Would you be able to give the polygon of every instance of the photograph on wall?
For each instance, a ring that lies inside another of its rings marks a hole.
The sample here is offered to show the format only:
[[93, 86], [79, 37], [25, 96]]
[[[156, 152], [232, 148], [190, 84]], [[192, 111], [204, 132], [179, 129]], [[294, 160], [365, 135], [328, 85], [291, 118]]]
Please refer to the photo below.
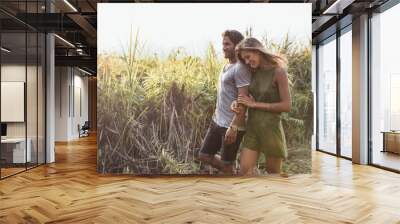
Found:
[[102, 3], [98, 6], [98, 89], [97, 108], [98, 114], [97, 167], [98, 173], [109, 174], [157, 175], [238, 175], [303, 174], [311, 172], [311, 140], [313, 133], [313, 94], [311, 88], [311, 4], [224, 3], [172, 3], [126, 3], [122, 4]]

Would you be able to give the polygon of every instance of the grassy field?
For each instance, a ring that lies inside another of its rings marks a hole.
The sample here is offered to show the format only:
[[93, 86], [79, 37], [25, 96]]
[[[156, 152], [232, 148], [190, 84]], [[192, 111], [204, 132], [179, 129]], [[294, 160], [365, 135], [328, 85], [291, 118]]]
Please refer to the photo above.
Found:
[[[217, 56], [214, 48], [211, 44], [206, 51], [206, 56], [202, 58], [187, 54], [181, 49], [171, 52], [167, 58], [161, 58], [154, 56], [143, 56], [140, 43], [137, 39], [131, 38], [131, 42], [123, 55], [109, 54], [98, 54], [98, 172], [105, 173], [148, 174], [198, 174], [200, 166], [195, 160], [195, 154], [200, 146], [215, 108], [216, 88], [219, 73], [225, 61]], [[284, 166], [284, 171], [289, 174], [302, 173], [307, 173], [311, 171], [311, 153], [310, 144], [313, 116], [311, 85], [311, 43], [299, 44], [287, 38], [280, 43], [264, 42], [271, 50], [285, 55], [289, 62], [289, 76], [293, 105], [291, 112], [283, 115], [283, 122], [289, 149], [289, 157]]]

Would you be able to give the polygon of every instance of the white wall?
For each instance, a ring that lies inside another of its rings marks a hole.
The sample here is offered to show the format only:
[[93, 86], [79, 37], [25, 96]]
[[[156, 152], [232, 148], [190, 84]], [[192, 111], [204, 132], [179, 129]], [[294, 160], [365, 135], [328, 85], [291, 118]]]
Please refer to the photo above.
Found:
[[56, 67], [56, 76], [55, 107], [55, 122], [56, 124], [55, 141], [67, 141], [79, 138], [78, 128], [78, 124], [82, 126], [88, 119], [88, 78], [83, 76], [83, 73], [75, 68], [69, 67]]
[[77, 70], [74, 70], [74, 90], [73, 94], [76, 94], [73, 96], [74, 102], [74, 107], [72, 110], [73, 119], [71, 120], [72, 124], [72, 126], [71, 135], [75, 137], [75, 138], [79, 136], [78, 129], [78, 123], [81, 127], [83, 125], [85, 121], [88, 121], [88, 78], [80, 75], [83, 74], [78, 71], [79, 72], [77, 75]]
[[[1, 81], [1, 108], [5, 108], [1, 110], [1, 122], [24, 122], [25, 120], [24, 116], [25, 100], [25, 82], [7, 82]], [[36, 104], [35, 107], [36, 109]]]
[[66, 67], [56, 67], [55, 70], [55, 141], [68, 141], [68, 132], [69, 124], [68, 126], [69, 110], [68, 112], [69, 106], [69, 102], [68, 104], [69, 98], [68, 93], [69, 91], [70, 77], [68, 74], [69, 69]]

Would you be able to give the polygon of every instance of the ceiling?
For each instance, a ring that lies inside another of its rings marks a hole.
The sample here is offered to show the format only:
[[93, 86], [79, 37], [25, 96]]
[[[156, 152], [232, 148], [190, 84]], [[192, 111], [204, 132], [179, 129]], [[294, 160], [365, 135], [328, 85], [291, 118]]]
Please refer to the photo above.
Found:
[[[96, 73], [97, 41], [97, 3], [157, 2], [183, 2], [181, 1], [153, 0], [155, 1], [145, 0], [141, 1], [137, 0], [49, 0], [46, 8], [46, 0], [36, 0], [32, 1], [20, 0], [1, 0], [0, 5], [0, 18], [2, 31], [15, 33], [26, 28], [42, 32], [55, 32], [58, 36], [55, 41], [56, 47], [56, 65], [78, 66], [87, 70], [94, 74]], [[318, 40], [329, 34], [329, 29], [336, 25], [338, 20], [346, 21], [344, 18], [351, 22], [351, 17], [363, 12], [377, 7], [388, 0], [265, 0], [243, 1], [239, 0], [234, 2], [258, 2], [281, 3], [312, 3], [312, 28], [313, 42]], [[193, 0], [188, 2], [225, 2], [227, 1], [205, 0]], [[17, 37], [14, 39], [10, 33], [6, 37], [19, 41], [21, 40]], [[346, 25], [345, 22], [341, 25]]]

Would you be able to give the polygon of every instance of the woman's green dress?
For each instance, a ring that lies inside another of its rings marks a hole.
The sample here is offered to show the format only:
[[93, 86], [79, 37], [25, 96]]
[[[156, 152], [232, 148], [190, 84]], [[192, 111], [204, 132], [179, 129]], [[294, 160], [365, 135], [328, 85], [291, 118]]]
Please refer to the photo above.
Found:
[[[271, 112], [259, 109], [249, 108], [248, 111], [248, 117], [246, 125], [246, 133], [241, 144], [241, 148], [246, 148], [260, 152], [261, 152], [267, 157], [283, 158], [284, 160], [287, 156], [287, 149], [285, 136], [282, 125], [281, 117], [281, 113]], [[273, 78], [275, 73], [275, 69], [262, 70], [260, 69], [252, 74], [252, 80], [249, 88], [249, 92], [254, 98], [256, 102], [275, 103], [280, 101], [278, 87], [273, 85]]]

